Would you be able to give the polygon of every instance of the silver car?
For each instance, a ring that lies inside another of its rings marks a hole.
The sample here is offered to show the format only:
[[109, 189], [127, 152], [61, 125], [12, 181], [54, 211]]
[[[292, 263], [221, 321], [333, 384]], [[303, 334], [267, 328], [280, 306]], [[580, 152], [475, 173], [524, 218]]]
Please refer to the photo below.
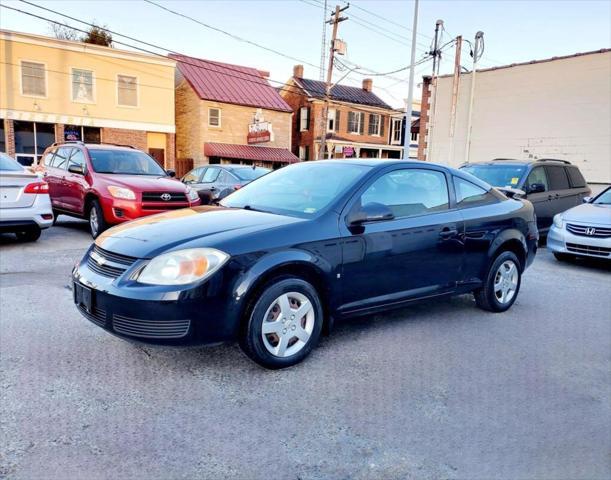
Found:
[[36, 241], [40, 236], [41, 230], [50, 227], [53, 223], [53, 217], [48, 184], [42, 180], [36, 175], [30, 172], [6, 154], [0, 152], [0, 233], [13, 232], [21, 241]]
[[594, 198], [584, 198], [584, 204], [575, 207], [554, 216], [553, 224], [548, 235], [547, 246], [559, 260], [565, 260], [575, 256], [582, 256], [611, 259], [611, 187], [608, 188]]

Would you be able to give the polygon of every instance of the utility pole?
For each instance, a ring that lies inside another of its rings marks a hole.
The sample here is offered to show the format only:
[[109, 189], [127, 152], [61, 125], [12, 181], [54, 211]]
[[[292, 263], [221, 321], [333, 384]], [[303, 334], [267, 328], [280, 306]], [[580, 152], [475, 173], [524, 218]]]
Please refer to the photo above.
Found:
[[471, 85], [469, 103], [468, 112], [467, 129], [465, 153], [465, 163], [469, 163], [470, 159], [472, 124], [472, 115], [474, 99], [477, 63], [483, 53], [483, 37], [484, 33], [481, 31], [477, 31], [475, 38], [475, 42], [473, 50], [473, 65], [471, 75]]
[[327, 0], [324, 0], [323, 17], [322, 35], [321, 50], [320, 67], [319, 80], [324, 81], [325, 77], [326, 55], [327, 57], [326, 46], [326, 28], [327, 23], [326, 19], [327, 11]]
[[461, 60], [462, 36], [458, 36], [456, 39], [456, 48], [454, 69], [453, 82], [451, 107], [450, 116], [450, 126], [449, 130], [450, 144], [448, 156], [448, 165], [452, 162], [454, 154], [454, 138], [456, 118], [457, 104], [461, 70]]
[[432, 133], [435, 126], [437, 89], [437, 78], [439, 70], [440, 56], [439, 46], [440, 40], [440, 30], [443, 26], [443, 20], [437, 20], [435, 28], [434, 43], [433, 51], [431, 52], [433, 55], [433, 66], [431, 86], [434, 90], [433, 95], [432, 109], [429, 118], [428, 140], [427, 147], [426, 160], [430, 160], [430, 154], [432, 150]]
[[411, 122], [413, 107], [413, 89], [416, 51], [416, 42], [419, 0], [415, 0], [414, 11], [411, 49], [411, 56], [409, 77], [407, 107], [405, 121], [405, 129], [403, 145], [404, 152], [402, 157], [407, 158], [410, 158], [411, 129]]
[[337, 5], [332, 19], [326, 22], [333, 25], [328, 64], [325, 94], [325, 101], [323, 109], [323, 115], [320, 150], [319, 149], [318, 159], [324, 159], [326, 150], [326, 142], [328, 118], [329, 103], [332, 83], [332, 77], [334, 65], [335, 45], [337, 37], [338, 24], [348, 19], [347, 17], [340, 17], [340, 13], [348, 9], [349, 4], [342, 8]]

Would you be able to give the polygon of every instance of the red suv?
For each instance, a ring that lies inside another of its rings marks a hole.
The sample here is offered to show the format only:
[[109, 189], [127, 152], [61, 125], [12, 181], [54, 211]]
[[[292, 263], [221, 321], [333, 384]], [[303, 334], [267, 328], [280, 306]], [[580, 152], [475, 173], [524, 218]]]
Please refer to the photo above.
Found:
[[55, 217], [59, 214], [63, 214], [88, 219], [92, 236], [95, 238], [109, 226], [141, 217], [170, 210], [191, 207], [201, 203], [197, 192], [179, 181], [172, 178], [173, 171], [166, 172], [147, 154], [132, 147], [107, 144], [87, 144], [80, 142], [67, 142], [60, 144], [55, 144], [46, 150], [41, 162], [45, 169], [45, 179], [49, 185], [49, 192]]

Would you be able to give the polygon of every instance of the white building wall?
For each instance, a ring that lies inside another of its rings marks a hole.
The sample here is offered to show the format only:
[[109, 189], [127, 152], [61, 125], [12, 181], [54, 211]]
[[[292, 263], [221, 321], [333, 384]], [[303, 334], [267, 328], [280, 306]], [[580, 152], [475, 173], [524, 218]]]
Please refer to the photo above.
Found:
[[[589, 183], [611, 183], [611, 51], [486, 71], [477, 73], [476, 80], [470, 161], [475, 162], [486, 161], [495, 158], [553, 158], [564, 159], [579, 166]], [[453, 77], [438, 78], [437, 105], [429, 143], [428, 161], [457, 166], [465, 162], [466, 127], [471, 75], [463, 74], [460, 81], [457, 105], [455, 136], [450, 138], [450, 117]]]

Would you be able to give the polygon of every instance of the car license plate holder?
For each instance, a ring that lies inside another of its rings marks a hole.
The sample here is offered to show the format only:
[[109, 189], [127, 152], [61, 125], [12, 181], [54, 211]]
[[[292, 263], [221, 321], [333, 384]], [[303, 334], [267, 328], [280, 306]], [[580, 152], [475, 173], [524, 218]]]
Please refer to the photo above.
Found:
[[74, 293], [74, 303], [78, 306], [85, 309], [89, 314], [93, 313], [94, 295], [92, 289], [81, 284], [75, 282], [73, 291]]

